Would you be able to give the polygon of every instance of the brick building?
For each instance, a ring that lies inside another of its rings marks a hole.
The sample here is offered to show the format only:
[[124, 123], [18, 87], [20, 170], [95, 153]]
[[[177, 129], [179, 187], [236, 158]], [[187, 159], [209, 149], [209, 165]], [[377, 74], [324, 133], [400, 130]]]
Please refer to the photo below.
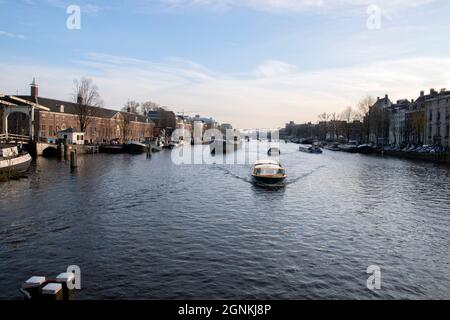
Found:
[[[92, 114], [89, 118], [88, 124], [84, 133], [84, 138], [86, 143], [108, 143], [114, 140], [122, 142], [131, 141], [140, 141], [149, 139], [153, 137], [154, 124], [148, 117], [136, 114], [103, 108], [92, 107]], [[27, 101], [46, 108], [46, 110], [36, 110], [33, 123], [34, 129], [34, 135], [33, 140], [45, 142], [57, 140], [58, 132], [70, 129], [78, 131], [80, 127], [79, 118], [79, 104], [71, 102], [39, 97], [37, 85], [33, 82], [31, 86], [31, 94], [28, 96], [6, 96], [1, 99], [15, 103], [17, 98]], [[11, 113], [8, 118], [8, 132], [13, 133], [22, 134], [29, 131], [30, 122], [28, 116], [22, 113], [16, 113]]]

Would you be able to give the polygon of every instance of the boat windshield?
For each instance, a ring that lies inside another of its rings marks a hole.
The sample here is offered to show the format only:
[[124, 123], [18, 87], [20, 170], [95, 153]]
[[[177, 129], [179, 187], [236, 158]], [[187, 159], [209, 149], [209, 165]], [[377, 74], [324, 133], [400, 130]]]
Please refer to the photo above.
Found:
[[255, 170], [255, 174], [260, 175], [283, 175], [285, 174], [285, 170], [280, 168], [281, 169], [269, 168], [258, 168]]

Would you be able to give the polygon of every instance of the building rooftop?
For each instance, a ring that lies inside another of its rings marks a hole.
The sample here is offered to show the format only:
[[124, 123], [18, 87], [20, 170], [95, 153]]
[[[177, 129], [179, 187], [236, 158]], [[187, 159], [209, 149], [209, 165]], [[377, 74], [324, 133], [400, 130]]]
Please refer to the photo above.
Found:
[[[41, 97], [18, 95], [17, 97], [28, 101], [33, 102], [50, 109], [50, 112], [58, 113], [73, 114], [75, 115], [78, 114], [79, 106], [77, 103]], [[98, 107], [93, 107], [95, 117], [110, 119], [110, 118], [114, 117], [117, 113], [121, 113], [128, 121], [147, 122], [148, 118], [142, 115], [109, 109]], [[63, 113], [61, 109], [61, 106], [64, 106]]]

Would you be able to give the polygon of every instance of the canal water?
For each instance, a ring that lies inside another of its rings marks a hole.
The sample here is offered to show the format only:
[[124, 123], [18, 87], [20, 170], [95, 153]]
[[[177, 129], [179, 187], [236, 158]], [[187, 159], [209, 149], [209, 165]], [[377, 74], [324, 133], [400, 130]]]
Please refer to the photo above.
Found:
[[[88, 155], [79, 157], [79, 168], [71, 173], [68, 162], [39, 158], [32, 168], [28, 178], [0, 184], [0, 298], [22, 298], [18, 288], [31, 274], [52, 276], [64, 271], [70, 264], [81, 267], [82, 290], [75, 295], [79, 299], [329, 299], [450, 299], [450, 168], [441, 165], [389, 158], [328, 152], [321, 155], [311, 155], [297, 152], [298, 145], [282, 144], [281, 160], [289, 175], [285, 188], [268, 189], [253, 185], [250, 178], [251, 165], [212, 164], [208, 165], [174, 165], [170, 151], [154, 154], [150, 160], [146, 156], [114, 155]], [[367, 289], [367, 268], [372, 265], [381, 267], [381, 289], [375, 292]]]

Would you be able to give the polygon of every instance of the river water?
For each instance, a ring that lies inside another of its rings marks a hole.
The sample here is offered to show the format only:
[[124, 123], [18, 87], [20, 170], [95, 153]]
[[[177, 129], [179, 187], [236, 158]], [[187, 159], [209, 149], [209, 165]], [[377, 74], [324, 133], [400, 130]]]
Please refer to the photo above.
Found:
[[[53, 276], [64, 271], [70, 265], [78, 265], [81, 269], [82, 290], [75, 295], [79, 299], [338, 299], [450, 299], [450, 167], [429, 163], [326, 151], [321, 155], [311, 155], [298, 152], [297, 145], [283, 143], [281, 160], [289, 175], [285, 188], [268, 189], [253, 185], [249, 177], [251, 165], [212, 164], [208, 165], [174, 165], [169, 151], [155, 154], [148, 160], [146, 156], [114, 155], [80, 155], [78, 169], [72, 173], [67, 162], [41, 158], [34, 164], [27, 179], [0, 184], [0, 298], [22, 298], [18, 288], [31, 275]], [[367, 268], [372, 265], [381, 267], [381, 289], [377, 291], [367, 289]]]

